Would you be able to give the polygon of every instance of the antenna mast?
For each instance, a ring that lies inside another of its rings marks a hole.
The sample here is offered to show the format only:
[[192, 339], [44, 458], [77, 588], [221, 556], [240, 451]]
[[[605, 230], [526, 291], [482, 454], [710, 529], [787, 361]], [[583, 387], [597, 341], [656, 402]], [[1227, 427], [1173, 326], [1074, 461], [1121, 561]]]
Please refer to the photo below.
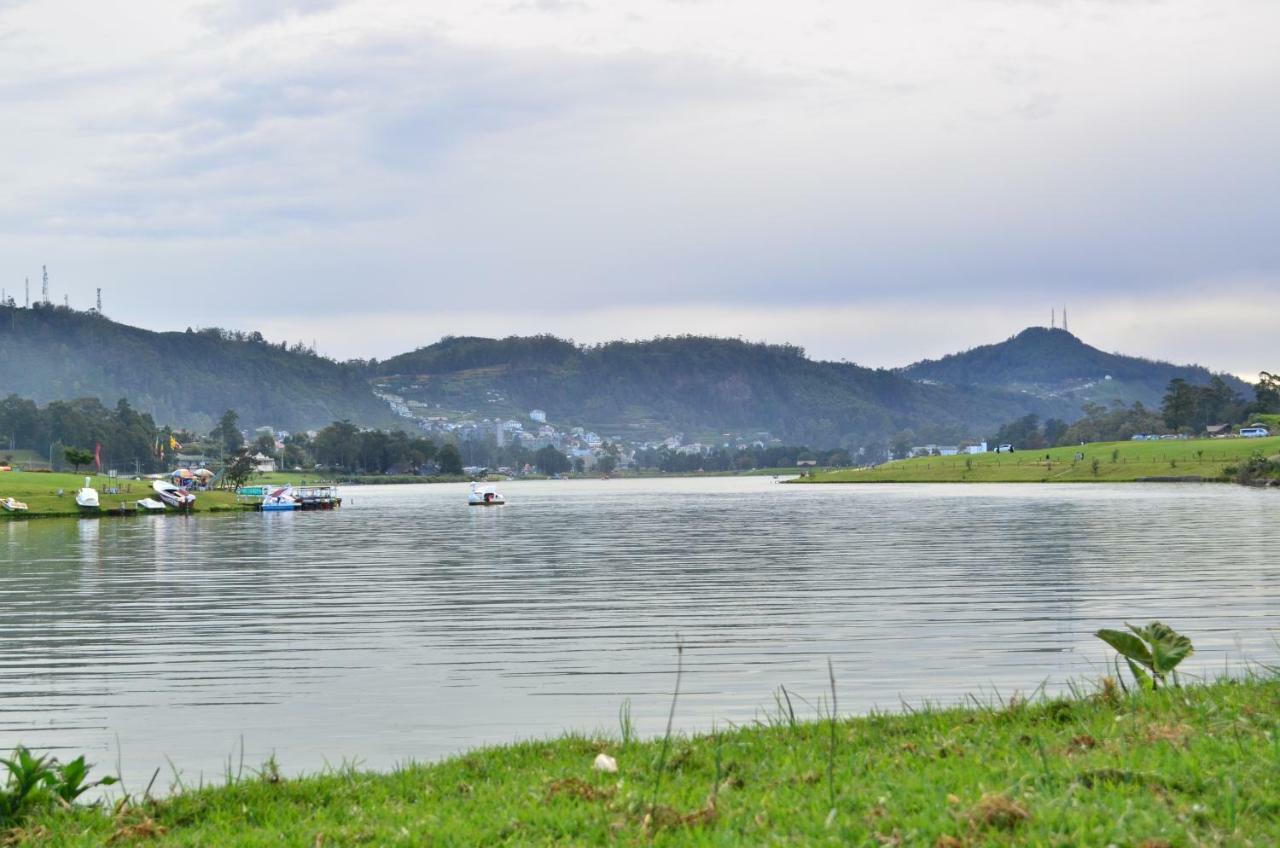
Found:
[[42, 293], [42, 301], [47, 305], [49, 302], [49, 280], [47, 270], [47, 266], [42, 266], [42, 274], [43, 278]]
[[29, 292], [30, 288], [29, 281], [29, 276], [25, 280], [25, 295], [24, 308], [30, 308], [30, 297]]
[[1056, 328], [1056, 308], [1051, 308], [1051, 329]]
[[102, 290], [100, 286], [96, 290], [97, 295], [96, 302], [96, 310], [100, 315], [102, 312], [102, 296], [101, 294]]
[[1064, 331], [1068, 331], [1067, 309], [1064, 304], [1063, 315], [1063, 327]]

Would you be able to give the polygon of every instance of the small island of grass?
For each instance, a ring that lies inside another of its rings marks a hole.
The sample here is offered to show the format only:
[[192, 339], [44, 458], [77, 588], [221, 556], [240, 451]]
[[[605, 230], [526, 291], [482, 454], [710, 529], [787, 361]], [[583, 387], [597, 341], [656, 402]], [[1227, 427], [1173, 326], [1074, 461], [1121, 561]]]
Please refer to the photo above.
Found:
[[871, 467], [820, 472], [794, 481], [806, 483], [971, 483], [1056, 482], [1129, 482], [1149, 480], [1192, 480], [1215, 481], [1228, 479], [1232, 470], [1256, 455], [1270, 457], [1280, 452], [1280, 437], [1252, 438], [1105, 442], [1009, 453], [990, 452], [970, 455], [926, 456], [894, 461]]

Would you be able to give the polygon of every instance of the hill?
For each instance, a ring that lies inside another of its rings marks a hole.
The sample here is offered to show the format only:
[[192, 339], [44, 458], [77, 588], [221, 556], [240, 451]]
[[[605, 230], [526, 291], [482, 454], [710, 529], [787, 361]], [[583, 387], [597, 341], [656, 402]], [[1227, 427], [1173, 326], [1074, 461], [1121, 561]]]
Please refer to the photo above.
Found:
[[[913, 380], [956, 386], [998, 387], [1015, 391], [1023, 391], [1043, 398], [1067, 401], [1077, 410], [1085, 401], [1106, 404], [1115, 399], [1128, 403], [1139, 401], [1150, 407], [1158, 407], [1170, 381], [1177, 377], [1197, 385], [1207, 384], [1215, 375], [1206, 368], [1193, 365], [1180, 365], [1105, 352], [1086, 344], [1066, 330], [1032, 327], [1003, 342], [982, 346], [934, 360], [921, 361], [902, 369], [900, 373]], [[1220, 375], [1238, 392], [1251, 397], [1251, 387], [1234, 376]]]
[[447, 413], [469, 409], [485, 416], [525, 416], [533, 407], [545, 410], [552, 421], [586, 427], [603, 434], [641, 440], [683, 432], [687, 438], [717, 443], [726, 433], [747, 438], [765, 433], [792, 443], [857, 446], [909, 429], [922, 438], [959, 440], [984, 434], [1008, 419], [1027, 414], [1071, 414], [1063, 404], [1004, 390], [925, 385], [886, 370], [810, 360], [799, 347], [700, 337], [678, 337], [580, 347], [552, 336], [524, 338], [453, 338], [385, 361], [378, 366], [380, 387], [422, 407]]
[[208, 430], [226, 408], [237, 409], [243, 426], [269, 425], [286, 429], [318, 428], [343, 417], [368, 425], [389, 424], [394, 420], [385, 404], [371, 394], [364, 365], [338, 363], [304, 350], [266, 342], [258, 333], [242, 334], [213, 329], [181, 332], [155, 332], [118, 323], [92, 312], [78, 312], [61, 306], [39, 305], [28, 309], [0, 305], [0, 394], [15, 394], [41, 402], [94, 396], [110, 406], [123, 396], [138, 410], [152, 414], [157, 423]]

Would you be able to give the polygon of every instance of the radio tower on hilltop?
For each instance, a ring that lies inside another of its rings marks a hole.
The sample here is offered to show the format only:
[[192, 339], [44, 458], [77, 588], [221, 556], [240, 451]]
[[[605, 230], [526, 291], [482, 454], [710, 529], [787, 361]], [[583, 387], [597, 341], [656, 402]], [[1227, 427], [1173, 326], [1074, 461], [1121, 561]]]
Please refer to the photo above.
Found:
[[1069, 332], [1067, 314], [1067, 309], [1064, 304], [1063, 315], [1063, 330]]
[[30, 308], [30, 296], [29, 292], [30, 288], [29, 281], [29, 276], [25, 280], [25, 293], [24, 308]]
[[42, 302], [46, 305], [50, 303], [49, 298], [49, 280], [47, 270], [47, 266], [42, 266], [42, 275], [43, 279], [42, 290]]
[[101, 294], [102, 290], [99, 286], [96, 290], [96, 309], [97, 313], [102, 314], [102, 296]]

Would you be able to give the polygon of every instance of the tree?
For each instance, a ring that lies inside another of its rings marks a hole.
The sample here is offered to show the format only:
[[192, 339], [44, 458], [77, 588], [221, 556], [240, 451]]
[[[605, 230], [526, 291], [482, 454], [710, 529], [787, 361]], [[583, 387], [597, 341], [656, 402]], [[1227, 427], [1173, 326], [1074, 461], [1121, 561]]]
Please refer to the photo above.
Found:
[[235, 410], [227, 409], [221, 417], [218, 424], [210, 434], [221, 446], [225, 454], [235, 454], [244, 444], [244, 438], [238, 427], [239, 417]]
[[461, 475], [463, 471], [461, 456], [456, 445], [448, 443], [439, 449], [436, 455], [436, 463], [440, 473], [452, 475]]
[[95, 455], [90, 451], [74, 448], [67, 448], [64, 452], [64, 457], [67, 462], [72, 465], [74, 470], [78, 472], [80, 466], [85, 465], [94, 461]]
[[267, 434], [262, 434], [254, 441], [251, 450], [270, 456], [275, 453], [276, 445], [275, 438]]
[[1053, 446], [1065, 443], [1064, 439], [1069, 428], [1066, 422], [1057, 418], [1051, 418], [1046, 420], [1043, 426], [1043, 435], [1044, 441], [1047, 446]]
[[248, 450], [242, 449], [226, 467], [222, 476], [233, 489], [237, 489], [244, 485], [254, 471], [253, 461]]
[[603, 474], [609, 475], [617, 468], [618, 462], [617, 458], [611, 454], [606, 453], [600, 457], [597, 466]]
[[547, 445], [536, 452], [534, 456], [536, 466], [546, 474], [553, 475], [569, 471], [573, 467], [567, 456], [551, 445]]
[[1280, 412], [1280, 375], [1264, 371], [1259, 373], [1259, 380], [1255, 387], [1255, 403], [1252, 411], [1262, 413], [1271, 413]]

